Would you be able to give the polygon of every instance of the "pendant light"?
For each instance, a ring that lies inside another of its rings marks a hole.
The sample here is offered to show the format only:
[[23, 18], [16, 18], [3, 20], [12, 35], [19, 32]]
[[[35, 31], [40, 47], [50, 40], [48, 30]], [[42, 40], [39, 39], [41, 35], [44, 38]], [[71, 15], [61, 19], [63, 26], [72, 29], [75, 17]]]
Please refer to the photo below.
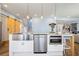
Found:
[[41, 2], [41, 17], [39, 18], [43, 19], [44, 18], [43, 15], [43, 4]]
[[56, 3], [53, 5], [55, 5], [54, 8], [55, 6], [54, 11], [55, 12], [54, 15], [55, 13], [54, 18], [56, 21]]
[[56, 14], [56, 3], [53, 5], [55, 5], [54, 8], [55, 6], [54, 10], [55, 14], [54, 12], [55, 16], [54, 17], [55, 23], [55, 27], [56, 31], [54, 32], [58, 33], [58, 32], [57, 28], [58, 30], [56, 19], [57, 19]]
[[29, 12], [29, 4], [27, 4], [27, 17], [25, 17], [29, 20], [30, 19]]

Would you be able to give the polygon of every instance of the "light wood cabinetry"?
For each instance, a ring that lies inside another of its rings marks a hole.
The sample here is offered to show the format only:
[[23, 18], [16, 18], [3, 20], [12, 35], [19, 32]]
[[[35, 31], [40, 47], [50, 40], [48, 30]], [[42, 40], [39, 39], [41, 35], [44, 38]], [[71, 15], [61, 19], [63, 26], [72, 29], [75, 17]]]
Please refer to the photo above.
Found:
[[15, 21], [16, 25], [15, 23], [15, 33], [19, 33], [20, 31], [20, 22], [19, 21]]
[[14, 32], [14, 28], [15, 24], [14, 25], [15, 22], [13, 18], [9, 17], [7, 17], [7, 27], [8, 33], [13, 33]]
[[69, 49], [65, 49], [65, 55], [68, 56], [75, 56], [75, 52], [74, 45], [74, 40], [75, 38], [73, 34], [69, 39], [66, 40], [66, 43], [68, 47], [69, 45]]
[[75, 47], [74, 45], [75, 49], [75, 56], [79, 56], [79, 34], [75, 35]]
[[19, 33], [20, 31], [20, 22], [13, 18], [9, 17], [7, 17], [7, 27], [8, 33]]
[[79, 56], [79, 43], [75, 43], [75, 56]]

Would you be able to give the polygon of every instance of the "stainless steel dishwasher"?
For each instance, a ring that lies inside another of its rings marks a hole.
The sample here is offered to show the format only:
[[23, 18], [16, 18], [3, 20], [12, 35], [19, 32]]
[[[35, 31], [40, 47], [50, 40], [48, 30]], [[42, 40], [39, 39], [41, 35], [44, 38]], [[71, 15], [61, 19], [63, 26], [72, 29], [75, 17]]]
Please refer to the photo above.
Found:
[[34, 43], [34, 53], [47, 53], [47, 34], [35, 34], [33, 35]]

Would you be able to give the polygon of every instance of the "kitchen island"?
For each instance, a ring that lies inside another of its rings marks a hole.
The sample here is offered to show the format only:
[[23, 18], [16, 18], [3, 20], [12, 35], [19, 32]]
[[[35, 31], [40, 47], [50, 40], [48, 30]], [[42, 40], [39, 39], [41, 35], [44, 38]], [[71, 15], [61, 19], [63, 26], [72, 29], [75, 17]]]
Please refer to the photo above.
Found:
[[[29, 55], [30, 56], [31, 55], [31, 56], [44, 56], [44, 55], [46, 56], [46, 55], [49, 55], [49, 56], [63, 56], [63, 55], [70, 55], [70, 56], [74, 56], [74, 53], [75, 51], [74, 51], [74, 35], [73, 34], [63, 34], [63, 35], [57, 35], [57, 34], [49, 34], [49, 33], [45, 33], [47, 35], [47, 39], [46, 40], [47, 40], [47, 53], [38, 53], [36, 54], [36, 53], [34, 53], [34, 39], [33, 40], [23, 40], [21, 39], [21, 40], [14, 40], [12, 39], [12, 34], [9, 35], [9, 40], [11, 40], [9, 42], [10, 45], [9, 45], [9, 55], [11, 55], [11, 56], [16, 56], [17, 55], [17, 56], [20, 55], [20, 56], [26, 56]], [[44, 38], [41, 35], [42, 39]], [[66, 41], [66, 40], [68, 40]], [[44, 50], [42, 49], [42, 50]], [[34, 34], [35, 35], [35, 34]], [[39, 47], [39, 46], [38, 46]], [[42, 47], [41, 47], [42, 48]], [[71, 53], [71, 54], [70, 54]]]

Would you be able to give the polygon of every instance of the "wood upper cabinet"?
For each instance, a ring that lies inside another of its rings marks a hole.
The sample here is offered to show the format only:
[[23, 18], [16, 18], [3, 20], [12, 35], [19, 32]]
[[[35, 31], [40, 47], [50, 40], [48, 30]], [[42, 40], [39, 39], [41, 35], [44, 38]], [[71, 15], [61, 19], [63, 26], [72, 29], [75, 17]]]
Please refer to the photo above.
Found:
[[20, 22], [19, 21], [15, 21], [16, 25], [15, 28], [15, 30], [16, 28], [15, 33], [19, 33], [20, 31]]
[[9, 17], [7, 17], [7, 27], [8, 33], [19, 33], [20, 31], [20, 22], [13, 18]]
[[7, 27], [8, 33], [13, 33], [15, 28], [14, 27], [15, 23], [14, 25], [15, 22], [13, 18], [9, 17], [7, 17]]

